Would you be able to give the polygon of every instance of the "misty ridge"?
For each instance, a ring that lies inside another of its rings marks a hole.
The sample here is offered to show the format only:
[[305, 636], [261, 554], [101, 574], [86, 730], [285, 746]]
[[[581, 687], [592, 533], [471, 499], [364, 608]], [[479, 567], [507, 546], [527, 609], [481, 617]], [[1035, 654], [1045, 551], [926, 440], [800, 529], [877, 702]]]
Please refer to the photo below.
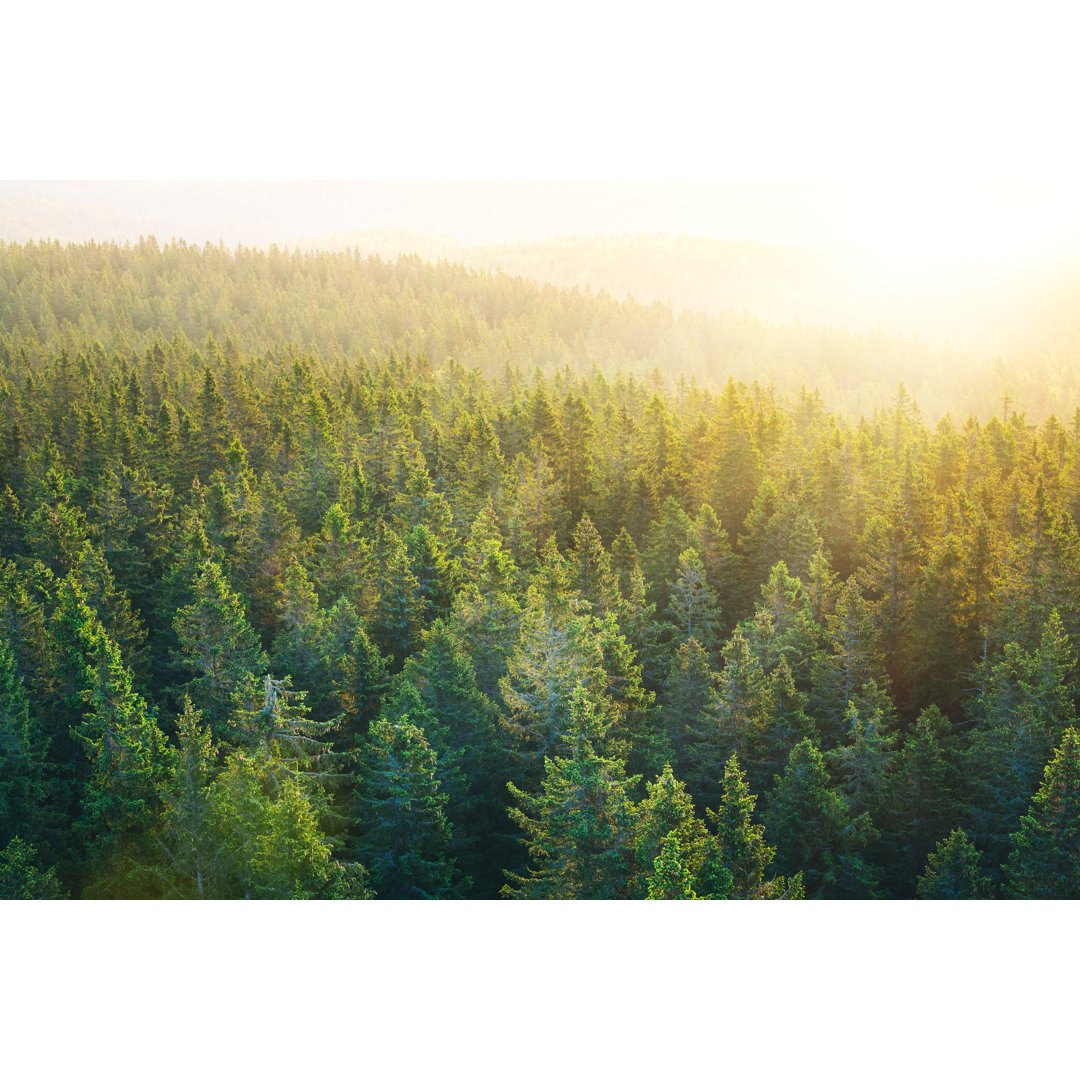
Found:
[[597, 294], [604, 300], [668, 307], [679, 332], [637, 366], [656, 366], [665, 378], [692, 377], [712, 387], [729, 377], [766, 380], [791, 393], [803, 386], [820, 392], [827, 404], [856, 416], [888, 404], [901, 381], [931, 420], [947, 412], [993, 415], [1005, 394], [1035, 422], [1051, 412], [1068, 416], [1080, 403], [1072, 361], [1080, 327], [1075, 314], [1080, 274], [1070, 213], [1047, 192], [999, 187], [935, 200], [899, 189], [865, 195], [857, 184], [766, 181], [596, 182], [279, 182], [0, 183], [0, 239], [8, 243], [167, 240], [376, 255], [391, 262], [406, 256]]

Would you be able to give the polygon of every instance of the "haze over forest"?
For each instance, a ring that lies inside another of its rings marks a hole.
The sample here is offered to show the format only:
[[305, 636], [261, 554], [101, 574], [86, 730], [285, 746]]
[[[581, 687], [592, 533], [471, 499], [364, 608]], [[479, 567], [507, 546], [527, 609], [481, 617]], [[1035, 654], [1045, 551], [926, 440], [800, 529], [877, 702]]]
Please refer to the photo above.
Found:
[[[933, 367], [959, 370], [968, 382], [997, 371], [993, 394], [1017, 396], [1035, 419], [1070, 412], [1077, 404], [1066, 369], [1080, 334], [1074, 299], [1080, 291], [1080, 219], [1065, 189], [1035, 183], [949, 184], [701, 180], [697, 181], [549, 182], [493, 181], [48, 182], [0, 184], [0, 239], [5, 241], [134, 242], [144, 236], [195, 243], [358, 251], [391, 259], [411, 254], [568, 287], [578, 286], [649, 304], [658, 300], [680, 311], [746, 317], [775, 325], [904, 338], [922, 358], [906, 376], [916, 399], [929, 417], [974, 406], [920, 380], [929, 348]], [[830, 404], [860, 408], [882, 403], [865, 396], [847, 401], [818, 386]], [[1044, 391], [1032, 397], [1013, 373], [1033, 370]]]
[[1080, 365], [1069, 215], [1048, 189], [893, 190], [818, 184], [318, 184], [9, 185], [0, 206], [0, 464], [0, 898], [963, 899], [1080, 897], [1080, 671]]

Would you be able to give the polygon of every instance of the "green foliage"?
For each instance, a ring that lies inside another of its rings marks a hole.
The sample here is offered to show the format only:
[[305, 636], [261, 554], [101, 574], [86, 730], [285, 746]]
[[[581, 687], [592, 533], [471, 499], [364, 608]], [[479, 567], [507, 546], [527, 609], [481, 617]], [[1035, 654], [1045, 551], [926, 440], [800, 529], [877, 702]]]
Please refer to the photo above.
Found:
[[50, 867], [42, 871], [37, 865], [37, 850], [31, 845], [15, 835], [0, 853], [0, 900], [27, 900], [62, 899], [66, 897], [54, 870]]
[[1007, 854], [1009, 835], [1017, 828], [1023, 810], [1034, 795], [1046, 763], [1066, 731], [1076, 720], [1074, 697], [1076, 657], [1055, 611], [1046, 623], [1037, 647], [1031, 650], [1014, 643], [1005, 646], [1001, 660], [984, 662], [976, 672], [977, 691], [967, 709], [976, 726], [970, 738], [968, 764], [977, 797], [973, 833], [997, 865]]
[[452, 829], [445, 812], [448, 797], [440, 791], [437, 758], [420, 729], [407, 716], [396, 722], [381, 719], [372, 727], [360, 760], [359, 782], [355, 803], [360, 832], [354, 848], [361, 862], [367, 867], [377, 896], [383, 899], [451, 899], [459, 897], [462, 886], [452, 855]]
[[31, 836], [40, 828], [44, 801], [46, 796], [45, 759], [48, 746], [43, 734], [31, 718], [23, 681], [18, 672], [15, 657], [6, 640], [0, 637], [0, 841], [7, 843], [16, 835]]
[[1029, 813], [1022, 818], [1020, 830], [1012, 837], [1013, 848], [1005, 865], [1005, 895], [1025, 899], [1077, 899], [1080, 895], [1080, 739], [1075, 727], [1069, 727], [1045, 770], [1042, 782], [1032, 801]]
[[802, 879], [798, 873], [788, 882], [782, 877], [768, 880], [767, 871], [775, 857], [775, 849], [764, 842], [765, 827], [752, 821], [757, 798], [750, 791], [736, 758], [733, 754], [726, 764], [723, 780], [723, 792], [718, 811], [706, 811], [716, 833], [720, 864], [731, 874], [731, 884], [728, 897], [734, 899], [752, 899], [801, 898], [803, 894]]
[[210, 788], [210, 851], [221, 853], [216, 890], [207, 898], [294, 899], [364, 899], [370, 897], [363, 868], [354, 863], [336, 861], [332, 856], [332, 845], [318, 825], [323, 803], [317, 791], [308, 791], [294, 775], [276, 775], [265, 755], [249, 756], [242, 752], [233, 752]]
[[916, 894], [919, 899], [934, 900], [958, 900], [991, 899], [993, 895], [990, 879], [980, 871], [981, 856], [963, 829], [954, 829], [929, 856], [925, 872], [918, 878]]
[[684, 865], [680, 842], [676, 834], [672, 832], [663, 838], [660, 852], [654, 860], [653, 871], [647, 882], [648, 900], [689, 900], [698, 899], [693, 890], [692, 876], [688, 868]]
[[83, 817], [79, 824], [86, 834], [95, 867], [91, 891], [97, 894], [123, 896], [140, 889], [134, 879], [145, 853], [148, 836], [160, 812], [162, 789], [171, 768], [173, 755], [145, 701], [133, 691], [130, 673], [123, 663], [117, 648], [99, 626], [89, 622], [82, 630], [86, 666], [83, 678], [84, 720], [75, 733], [89, 760], [89, 770], [82, 799]]
[[[636, 872], [629, 885], [629, 894], [635, 897], [696, 899], [695, 884], [704, 891], [714, 884], [708, 875], [716, 861], [715, 846], [702, 821], [696, 815], [691, 798], [668, 764], [655, 781], [646, 784], [646, 797], [637, 805], [634, 824], [634, 850]], [[658, 891], [665, 892], [663, 896], [653, 894]]]
[[768, 797], [764, 821], [770, 836], [777, 845], [777, 867], [790, 875], [802, 871], [807, 896], [814, 899], [872, 897], [876, 892], [876, 873], [861, 854], [877, 835], [867, 812], [854, 816], [846, 798], [830, 785], [823, 754], [807, 738], [792, 749], [786, 770]]
[[513, 899], [614, 899], [627, 897], [633, 864], [634, 808], [621, 762], [597, 754], [605, 735], [603, 721], [583, 690], [573, 696], [567, 728], [562, 737], [564, 757], [544, 759], [545, 776], [539, 792], [532, 796], [509, 783], [508, 788], [517, 805], [508, 809], [512, 821], [521, 829], [530, 862], [524, 873], [507, 872], [508, 881], [501, 894]]
[[[1003, 368], [974, 396], [998, 416], [925, 424], [907, 390], [856, 391], [853, 373], [892, 369], [888, 341], [752, 326], [419, 262], [148, 243], [132, 246], [0, 245], [0, 844], [23, 841], [70, 895], [204, 897], [395, 895], [494, 896], [509, 870], [511, 895], [690, 896], [910, 896], [936, 844], [960, 823], [986, 856], [987, 877], [1019, 895], [1067, 894], [1069, 829], [1040, 787], [1076, 722], [1080, 618], [1080, 423], [1034, 422], [1001, 403]], [[855, 422], [825, 407], [843, 395], [860, 404]], [[527, 842], [520, 848], [508, 825], [508, 803]], [[1066, 386], [1049, 367], [1031, 385]], [[341, 859], [346, 844], [372, 875]]]
[[192, 585], [193, 602], [178, 611], [173, 622], [179, 643], [176, 659], [181, 666], [197, 673], [185, 686], [185, 691], [205, 714], [215, 732], [221, 734], [231, 713], [232, 698], [247, 679], [266, 668], [267, 659], [248, 621], [242, 600], [230, 586], [218, 564], [209, 560], [202, 564]]

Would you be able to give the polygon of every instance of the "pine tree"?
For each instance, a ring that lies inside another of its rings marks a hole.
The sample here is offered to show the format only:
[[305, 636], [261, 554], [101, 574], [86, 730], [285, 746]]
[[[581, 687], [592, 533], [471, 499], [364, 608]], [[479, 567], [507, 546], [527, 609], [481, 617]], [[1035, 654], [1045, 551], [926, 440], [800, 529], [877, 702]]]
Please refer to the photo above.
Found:
[[210, 788], [209, 826], [211, 849], [223, 855], [216, 867], [217, 898], [328, 899], [370, 898], [365, 869], [357, 864], [333, 859], [333, 842], [321, 829], [320, 820], [325, 814], [325, 800], [318, 789], [310, 789], [292, 774], [280, 775], [262, 751], [253, 755], [237, 750], [231, 753]]
[[720, 613], [716, 597], [705, 581], [704, 567], [696, 550], [687, 549], [679, 557], [677, 578], [669, 584], [669, 599], [667, 609], [667, 618], [674, 628], [673, 641], [679, 642], [689, 638], [696, 638], [709, 653], [714, 652], [719, 641]]
[[[633, 840], [636, 871], [629, 884], [628, 891], [631, 897], [662, 898], [652, 896], [651, 880], [658, 860], [664, 859], [677, 874], [686, 876], [685, 884], [689, 894], [680, 898], [694, 898], [694, 886], [706, 888], [710, 882], [698, 882], [698, 878], [707, 876], [709, 857], [715, 854], [711, 848], [709, 835], [701, 819], [696, 815], [692, 800], [681, 781], [676, 778], [670, 765], [666, 765], [655, 781], [646, 784], [646, 796], [636, 809]], [[677, 859], [672, 841], [678, 845]]]
[[1011, 837], [1013, 849], [1005, 865], [1005, 895], [1021, 899], [1080, 899], [1080, 736], [1074, 727], [1069, 727], [1044, 772], [1043, 779], [1032, 801], [1029, 812], [1021, 820], [1021, 828]]
[[395, 723], [381, 719], [371, 729], [361, 760], [355, 806], [361, 832], [354, 846], [358, 858], [368, 870], [378, 899], [451, 899], [459, 897], [461, 886], [452, 856], [452, 830], [445, 813], [447, 796], [441, 792], [436, 757], [420, 729], [406, 717]]
[[925, 872], [917, 880], [916, 893], [917, 899], [932, 900], [960, 900], [991, 899], [993, 894], [990, 879], [980, 871], [980, 854], [962, 829], [957, 828], [938, 844], [936, 849], [929, 855]]
[[674, 753], [680, 775], [690, 775], [698, 760], [699, 739], [717, 728], [719, 703], [718, 678], [709, 665], [708, 656], [701, 644], [694, 638], [689, 638], [681, 644], [672, 659], [667, 679], [660, 699], [660, 716]]
[[266, 669], [267, 659], [247, 619], [241, 598], [233, 591], [217, 563], [207, 560], [200, 569], [192, 585], [193, 602], [178, 611], [173, 624], [180, 644], [176, 659], [180, 665], [199, 673], [183, 687], [196, 706], [202, 710], [215, 733], [222, 734], [231, 712], [233, 696], [247, 679]]
[[211, 828], [211, 790], [216, 754], [209, 728], [201, 726], [202, 715], [192, 708], [190, 700], [185, 698], [182, 712], [177, 722], [178, 747], [173, 774], [162, 794], [163, 813], [157, 844], [161, 856], [157, 872], [161, 879], [165, 898], [203, 899], [224, 897], [225, 889], [222, 881], [224, 853], [217, 847]]
[[407, 716], [422, 729], [438, 760], [441, 789], [447, 796], [446, 814], [453, 827], [455, 860], [463, 873], [472, 880], [478, 896], [496, 893], [502, 862], [490, 848], [500, 849], [496, 834], [503, 833], [505, 767], [496, 729], [497, 710], [493, 702], [479, 691], [464, 640], [444, 620], [437, 620], [425, 636], [423, 650], [411, 657], [396, 680], [398, 691], [384, 709], [385, 718]]
[[501, 891], [505, 897], [517, 899], [614, 899], [626, 896], [632, 868], [634, 809], [627, 790], [634, 781], [626, 778], [620, 760], [601, 757], [597, 751], [605, 736], [603, 721], [585, 693], [579, 690], [573, 698], [567, 730], [563, 736], [563, 757], [544, 759], [545, 777], [539, 792], [533, 796], [508, 783], [510, 793], [519, 805], [509, 808], [510, 818], [521, 828], [531, 862], [524, 873], [506, 871], [509, 882]]
[[952, 822], [960, 818], [962, 811], [959, 799], [960, 776], [956, 743], [949, 722], [935, 706], [922, 712], [906, 735], [887, 785], [886, 804], [879, 821], [885, 850], [889, 853], [888, 864], [883, 866], [885, 882], [894, 896], [907, 899], [913, 895], [916, 877], [923, 867], [938, 838], [946, 834]]
[[1076, 721], [1072, 686], [1077, 662], [1057, 614], [1053, 612], [1043, 629], [1039, 646], [1032, 651], [1013, 643], [1005, 646], [1001, 660], [985, 660], [976, 673], [977, 691], [967, 709], [976, 726], [970, 737], [967, 767], [976, 800], [972, 818], [973, 836], [997, 866], [1007, 855], [1010, 834], [1016, 830], [1022, 814], [1037, 788], [1042, 771], [1066, 729]]
[[716, 683], [716, 702], [714, 711], [702, 713], [695, 725], [690, 778], [692, 789], [707, 805], [714, 807], [719, 796], [725, 761], [733, 754], [754, 765], [755, 783], [764, 782], [757, 767], [764, 759], [764, 738], [775, 712], [772, 681], [765, 676], [760, 664], [752, 654], [740, 627], [723, 648], [724, 667]]
[[6, 844], [17, 834], [32, 841], [42, 827], [47, 791], [45, 761], [48, 745], [45, 736], [31, 718], [28, 700], [22, 679], [18, 673], [14, 655], [6, 640], [0, 637], [0, 844]]
[[501, 721], [519, 765], [519, 783], [537, 780], [542, 759], [559, 753], [561, 736], [568, 730], [571, 701], [577, 689], [584, 688], [596, 703], [602, 700], [606, 685], [602, 645], [587, 616], [580, 614], [581, 602], [571, 590], [568, 567], [552, 541], [548, 546], [538, 574], [528, 589], [518, 644], [508, 659], [507, 672], [499, 684], [506, 711]]
[[53, 867], [41, 870], [38, 865], [38, 854], [36, 848], [15, 835], [0, 853], [0, 900], [34, 900], [67, 898]]
[[500, 680], [506, 672], [506, 659], [516, 640], [520, 625], [521, 607], [514, 593], [518, 582], [518, 571], [509, 553], [504, 549], [497, 519], [489, 503], [475, 518], [461, 560], [463, 585], [453, 600], [453, 619], [468, 641], [479, 690], [490, 697], [496, 694]]
[[752, 821], [757, 798], [751, 792], [734, 753], [726, 763], [723, 780], [723, 790], [718, 811], [707, 810], [707, 816], [716, 833], [720, 864], [730, 873], [731, 885], [728, 897], [732, 899], [797, 899], [803, 896], [802, 877], [797, 873], [789, 881], [782, 877], [767, 879], [767, 870], [775, 858], [776, 850], [764, 842], [765, 827]]
[[584, 609], [600, 620], [609, 612], [619, 614], [622, 609], [622, 598], [619, 592], [618, 580], [612, 566], [612, 558], [604, 548], [601, 538], [588, 516], [582, 516], [578, 522], [573, 532], [573, 547], [569, 557], [572, 579], [572, 584], [586, 605]]
[[698, 898], [693, 889], [693, 874], [685, 864], [680, 842], [677, 835], [673, 832], [665, 836], [661, 843], [660, 852], [654, 860], [653, 871], [647, 881], [647, 895], [649, 900], [693, 900]]
[[162, 789], [172, 767], [172, 755], [153, 714], [132, 687], [132, 679], [115, 646], [100, 627], [89, 623], [85, 629], [87, 665], [84, 676], [84, 719], [76, 734], [89, 759], [90, 769], [82, 801], [84, 815], [80, 825], [86, 835], [96, 866], [90, 891], [112, 896], [142, 891], [138, 879], [143, 872], [152, 833], [161, 810]]
[[877, 835], [867, 813], [853, 817], [846, 799], [830, 785], [823, 755], [808, 738], [793, 748], [786, 770], [767, 799], [764, 823], [777, 848], [777, 866], [787, 874], [803, 873], [807, 897], [818, 899], [849, 898], [873, 899], [876, 890], [876, 874], [861, 854]]

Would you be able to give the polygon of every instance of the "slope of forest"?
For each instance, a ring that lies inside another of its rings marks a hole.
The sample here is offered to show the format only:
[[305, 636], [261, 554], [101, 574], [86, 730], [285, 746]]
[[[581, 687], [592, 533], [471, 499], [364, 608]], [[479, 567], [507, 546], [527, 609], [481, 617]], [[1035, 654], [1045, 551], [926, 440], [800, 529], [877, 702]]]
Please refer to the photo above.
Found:
[[[753, 358], [775, 384], [797, 388], [790, 373], [772, 362], [778, 354], [799, 362], [794, 378], [804, 374], [830, 405], [855, 417], [887, 403], [899, 381], [912, 388], [926, 415], [934, 419], [949, 411], [990, 417], [1006, 393], [1037, 420], [1080, 404], [1076, 367], [1080, 276], [1069, 260], [1021, 260], [1007, 266], [961, 263], [927, 252], [887, 261], [856, 248], [771, 244], [684, 235], [571, 236], [552, 240], [493, 245], [472, 244], [388, 228], [329, 235], [303, 242], [304, 250], [353, 251], [393, 259], [413, 255], [568, 288], [581, 288], [647, 304], [659, 301], [679, 315], [704, 314], [717, 326], [739, 327]], [[871, 348], [852, 346], [850, 330]], [[843, 362], [855, 349], [863, 361]]]
[[[819, 394], [829, 407], [855, 419], [888, 405], [901, 381], [932, 421], [949, 412], [986, 418], [1001, 411], [1003, 397], [1034, 419], [1070, 414], [1080, 403], [1080, 381], [1068, 347], [1017, 365], [958, 355], [880, 332], [865, 335], [824, 327], [772, 324], [747, 315], [674, 314], [668, 306], [549, 286], [446, 262], [429, 264], [412, 255], [391, 262], [363, 253], [307, 253], [171, 244], [161, 249], [152, 238], [133, 245], [0, 244], [0, 331], [7, 348], [75, 348], [85, 337], [122, 350], [141, 351], [157, 336], [170, 340], [178, 333], [195, 342], [212, 332], [225, 346], [256, 353], [291, 343], [329, 357], [399, 349], [436, 358], [452, 357], [491, 376], [507, 368], [618, 372], [651, 377], [671, 389], [681, 377], [716, 391], [730, 378], [769, 385], [788, 396], [806, 388]], [[1064, 291], [1058, 313], [1068, 310]]]
[[[1080, 746], [1075, 727], [1080, 685], [1080, 414], [1031, 424], [1006, 400], [990, 419], [924, 422], [909, 393], [893, 388], [889, 405], [852, 420], [779, 378], [800, 335], [724, 322], [422, 261], [155, 245], [135, 246], [0, 245], [0, 895], [29, 897], [754, 898], [1066, 897], [1080, 895]], [[835, 334], [824, 371], [870, 362], [873, 340]]]

